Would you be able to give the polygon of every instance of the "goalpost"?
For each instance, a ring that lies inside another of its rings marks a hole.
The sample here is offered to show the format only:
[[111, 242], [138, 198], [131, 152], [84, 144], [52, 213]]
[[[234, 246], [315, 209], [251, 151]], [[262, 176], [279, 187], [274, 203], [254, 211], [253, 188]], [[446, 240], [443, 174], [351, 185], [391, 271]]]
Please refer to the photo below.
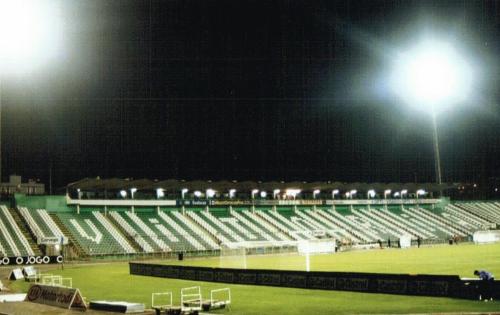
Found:
[[228, 268], [247, 269], [247, 249], [245, 246], [232, 244], [229, 246], [225, 244], [221, 244], [220, 248], [219, 267], [222, 268]]
[[305, 256], [305, 268], [308, 273], [310, 270], [310, 255], [322, 254], [335, 253], [336, 249], [336, 240], [332, 238], [328, 239], [318, 239], [298, 241], [297, 246], [297, 251], [300, 255]]

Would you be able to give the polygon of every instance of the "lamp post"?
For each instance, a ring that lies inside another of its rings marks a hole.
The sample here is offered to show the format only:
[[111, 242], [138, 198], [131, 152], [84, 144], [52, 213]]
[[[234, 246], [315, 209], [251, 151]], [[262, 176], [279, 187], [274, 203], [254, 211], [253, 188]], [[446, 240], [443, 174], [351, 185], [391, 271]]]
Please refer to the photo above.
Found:
[[252, 212], [255, 212], [255, 196], [259, 191], [258, 189], [254, 189], [251, 191], [252, 207]]
[[280, 193], [280, 189], [274, 189], [273, 192], [273, 198], [276, 199], [276, 198], [279, 194]]
[[333, 190], [332, 191], [332, 199], [334, 200], [335, 199], [335, 195], [339, 194], [339, 190], [337, 189]]
[[370, 198], [374, 198], [376, 194], [375, 191], [376, 190], [371, 189], [370, 190], [369, 189], [367, 193], [368, 205], [368, 210], [370, 210]]
[[339, 190], [338, 189], [334, 189], [333, 191], [332, 189], [332, 209], [334, 212], [335, 208], [335, 195], [339, 194]]
[[435, 167], [435, 181], [440, 186], [442, 182], [442, 174], [437, 123], [437, 115], [448, 107], [462, 103], [466, 100], [471, 90], [473, 74], [472, 69], [454, 46], [449, 43], [432, 39], [425, 39], [412, 48], [398, 55], [395, 62], [391, 78], [391, 84], [394, 92], [402, 98], [405, 102], [424, 110], [431, 115], [432, 123], [434, 157]]
[[388, 189], [384, 191], [384, 195], [385, 207], [386, 211], [388, 207], [387, 204], [387, 195], [390, 195], [391, 194], [391, 190], [389, 189]]
[[313, 191], [313, 199], [316, 199], [316, 197], [319, 193], [320, 195], [320, 191], [321, 190], [317, 189]]
[[420, 189], [416, 191], [416, 198], [417, 204], [417, 208], [419, 208], [419, 204], [418, 202], [420, 194], [422, 196], [424, 196], [426, 193], [424, 189]]
[[185, 198], [185, 194], [189, 191], [188, 190], [187, 188], [183, 188], [181, 191], [181, 199], [184, 199]]
[[350, 191], [350, 198], [353, 199], [353, 196], [357, 194], [357, 190], [354, 189]]

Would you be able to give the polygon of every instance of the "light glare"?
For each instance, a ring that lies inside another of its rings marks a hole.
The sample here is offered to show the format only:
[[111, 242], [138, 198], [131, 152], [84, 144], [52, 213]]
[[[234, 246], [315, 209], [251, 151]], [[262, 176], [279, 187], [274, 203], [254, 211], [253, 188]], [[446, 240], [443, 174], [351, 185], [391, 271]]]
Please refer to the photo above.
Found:
[[0, 70], [2, 74], [10, 72], [24, 72], [32, 70], [34, 66], [49, 58], [56, 56], [59, 51], [59, 45], [62, 33], [62, 23], [59, 13], [59, 1], [37, 0], [0, 0]]
[[463, 58], [454, 47], [449, 44], [432, 40], [427, 40], [405, 53], [400, 55], [395, 62], [391, 80], [391, 86], [395, 93], [408, 103], [435, 114], [441, 111], [445, 108], [465, 101], [470, 92], [473, 74], [470, 66]]

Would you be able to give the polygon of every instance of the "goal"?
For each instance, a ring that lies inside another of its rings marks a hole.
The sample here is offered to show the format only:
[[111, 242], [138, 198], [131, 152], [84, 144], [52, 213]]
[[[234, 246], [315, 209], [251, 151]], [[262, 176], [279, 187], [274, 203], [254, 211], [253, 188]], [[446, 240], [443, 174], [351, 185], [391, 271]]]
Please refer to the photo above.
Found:
[[235, 245], [229, 246], [225, 245], [221, 245], [219, 263], [219, 268], [224, 268], [247, 269], [247, 247], [240, 245]]

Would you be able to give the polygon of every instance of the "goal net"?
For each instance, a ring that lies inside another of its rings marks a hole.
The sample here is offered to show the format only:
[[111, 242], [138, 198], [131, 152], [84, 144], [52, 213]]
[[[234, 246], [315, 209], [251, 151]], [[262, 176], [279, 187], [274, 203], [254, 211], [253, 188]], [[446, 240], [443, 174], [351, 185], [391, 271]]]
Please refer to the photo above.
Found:
[[236, 245], [228, 246], [223, 244], [220, 249], [219, 268], [224, 268], [247, 269], [247, 250], [245, 246], [240, 245], [234, 246]]
[[311, 262], [310, 255], [322, 254], [335, 253], [336, 249], [336, 239], [314, 239], [312, 240], [305, 240], [297, 242], [297, 252], [301, 255], [305, 257], [305, 270], [310, 272], [311, 266]]

